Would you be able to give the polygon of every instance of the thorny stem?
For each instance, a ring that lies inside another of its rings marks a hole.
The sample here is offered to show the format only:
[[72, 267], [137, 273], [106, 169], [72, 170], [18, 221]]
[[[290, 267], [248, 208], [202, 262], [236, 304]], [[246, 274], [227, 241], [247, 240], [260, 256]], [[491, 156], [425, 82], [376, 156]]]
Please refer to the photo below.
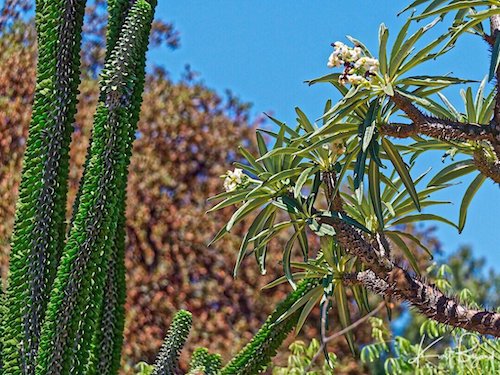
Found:
[[[385, 124], [381, 126], [380, 131], [383, 135], [399, 138], [405, 138], [420, 134], [425, 135], [448, 142], [453, 141], [486, 141], [490, 143], [497, 160], [490, 160], [485, 156], [483, 151], [477, 150], [474, 156], [474, 161], [479, 171], [499, 184], [500, 182], [500, 95], [497, 94], [496, 104], [494, 117], [490, 125], [484, 125], [454, 121], [446, 119], [441, 119], [426, 115], [419, 109], [407, 98], [397, 93], [391, 98], [396, 107], [403, 111], [412, 122], [411, 124]], [[497, 92], [500, 92], [500, 68], [497, 72]], [[500, 15], [498, 15], [498, 21], [500, 24]]]
[[[480, 333], [500, 337], [500, 313], [472, 309], [445, 295], [435, 285], [430, 285], [417, 276], [412, 274], [400, 267], [387, 257], [381, 255], [379, 251], [356, 229], [340, 220], [328, 218], [323, 220], [335, 229], [337, 242], [349, 253], [358, 257], [369, 269], [371, 278], [383, 281], [387, 286], [376, 290], [374, 285], [370, 282], [370, 278], [357, 278], [366, 288], [388, 297], [392, 296], [398, 299], [407, 301], [424, 315], [433, 320], [453, 326]], [[336, 197], [327, 196], [329, 202], [337, 202], [331, 205], [339, 212], [343, 212], [341, 195], [337, 193]], [[327, 180], [336, 181], [334, 176]]]

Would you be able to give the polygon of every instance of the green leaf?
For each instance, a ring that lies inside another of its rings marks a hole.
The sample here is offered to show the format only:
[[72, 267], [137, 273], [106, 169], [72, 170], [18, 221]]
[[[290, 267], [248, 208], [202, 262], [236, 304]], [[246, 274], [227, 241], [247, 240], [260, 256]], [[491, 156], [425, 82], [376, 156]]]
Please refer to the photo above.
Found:
[[259, 198], [254, 200], [250, 200], [244, 203], [232, 216], [228, 222], [226, 226], [228, 233], [236, 223], [240, 221], [249, 214], [256, 208], [262, 205], [268, 201], [268, 197], [264, 198]]
[[336, 233], [334, 229], [331, 225], [323, 223], [319, 223], [318, 221], [313, 218], [307, 219], [307, 223], [309, 227], [314, 233], [320, 237], [327, 236], [334, 236]]
[[380, 229], [384, 228], [384, 217], [382, 207], [380, 185], [380, 178], [379, 167], [376, 162], [372, 159], [369, 165], [369, 173], [368, 177], [369, 185], [369, 192], [374, 211], [376, 215], [378, 222], [378, 228]]
[[454, 10], [459, 10], [464, 8], [468, 8], [486, 5], [487, 6], [492, 5], [490, 0], [467, 0], [461, 1], [454, 2], [446, 6], [442, 7], [438, 9], [425, 12], [418, 16], [413, 17], [414, 20], [420, 20], [434, 15], [438, 15], [447, 13]]
[[428, 184], [428, 186], [434, 186], [443, 184], [476, 170], [473, 159], [466, 159], [468, 160], [459, 161], [451, 164], [444, 168], [434, 176]]
[[302, 170], [302, 168], [297, 167], [299, 168], [294, 168], [289, 170], [285, 170], [277, 173], [273, 175], [268, 179], [264, 182], [264, 186], [268, 186], [276, 182], [282, 181], [295, 176], [299, 174]]
[[343, 132], [336, 133], [332, 135], [324, 136], [326, 137], [321, 138], [305, 148], [297, 150], [294, 155], [310, 156], [313, 151], [320, 150], [323, 145], [331, 142], [335, 142], [348, 139], [356, 134], [356, 129], [350, 129]]
[[419, 275], [421, 274], [420, 271], [419, 267], [418, 262], [415, 256], [411, 251], [404, 240], [398, 235], [394, 233], [386, 232], [387, 237], [389, 237], [392, 242], [402, 251], [405, 257], [415, 272]]
[[262, 165], [257, 162], [255, 157], [248, 152], [244, 147], [240, 146], [239, 147], [239, 151], [244, 158], [249, 162], [252, 167], [260, 173], [263, 172], [265, 172], [265, 170], [262, 166]]
[[298, 223], [298, 222], [297, 218], [295, 214], [289, 213], [290, 219], [294, 222], [293, 226], [294, 226], [295, 231], [299, 232], [298, 239], [299, 243], [302, 253], [304, 261], [308, 261], [309, 248], [307, 234], [305, 230]]
[[387, 231], [383, 232], [387, 235], [390, 235], [391, 233], [399, 235], [400, 237], [402, 236], [407, 238], [413, 242], [419, 247], [422, 249], [429, 255], [430, 259], [433, 259], [433, 255], [431, 251], [416, 237], [412, 234], [400, 231], [393, 230], [391, 231]]
[[294, 289], [296, 289], [296, 285], [294, 281], [293, 282], [293, 277], [291, 269], [291, 255], [293, 248], [293, 246], [296, 240], [300, 233], [300, 230], [297, 230], [287, 242], [283, 253], [283, 267], [285, 276], [292, 287]]
[[457, 225], [449, 220], [441, 216], [433, 214], [418, 214], [416, 215], [411, 215], [400, 218], [394, 221], [390, 225], [392, 226], [411, 223], [417, 222], [428, 221], [436, 221], [444, 223], [449, 225], [458, 229]]
[[[256, 134], [258, 150], [261, 157], [266, 154], [268, 153], [268, 149], [266, 145], [265, 141], [262, 135], [258, 130]], [[274, 169], [272, 161], [268, 159], [264, 159], [263, 162], [266, 168], [265, 169], [270, 172], [274, 172]]]
[[277, 232], [269, 232], [268, 229], [274, 225], [274, 222], [277, 215], [277, 211], [273, 211], [269, 216], [262, 227], [260, 231], [268, 231], [270, 235], [265, 238], [262, 237], [255, 240], [254, 243], [254, 248], [253, 252], [260, 271], [263, 276], [266, 272], [265, 266], [265, 262], [267, 251], [267, 244], [273, 237]]
[[338, 193], [341, 185], [341, 183], [346, 173], [350, 167], [352, 161], [356, 155], [357, 155], [359, 146], [355, 146], [357, 147], [350, 153], [346, 155], [342, 161], [343, 163], [341, 171], [338, 176], [337, 180], [337, 184], [335, 185], [333, 193], [332, 194], [334, 198]]
[[446, 34], [440, 36], [421, 49], [419, 52], [415, 53], [409, 61], [402, 65], [398, 72], [399, 76], [407, 72], [412, 69], [416, 66], [424, 62], [437, 57], [438, 55], [435, 53], [431, 53], [436, 47], [449, 36]]
[[483, 174], [478, 174], [472, 182], [467, 189], [462, 201], [460, 209], [459, 217], [459, 221], [458, 228], [460, 233], [462, 232], [465, 225], [467, 214], [468, 208], [474, 196], [482, 185], [486, 179], [486, 176], [482, 175]]
[[257, 162], [262, 161], [276, 155], [281, 155], [286, 154], [284, 155], [290, 154], [296, 152], [300, 150], [299, 148], [295, 147], [283, 146], [285, 147], [281, 147], [275, 148], [269, 151], [268, 152], [257, 159]]
[[402, 64], [410, 54], [412, 49], [414, 45], [423, 34], [424, 32], [423, 28], [421, 28], [402, 44], [401, 48], [395, 54], [393, 51], [393, 58], [391, 58], [391, 64], [389, 68], [389, 77], [394, 78]]
[[[284, 128], [288, 134], [289, 133], [292, 137], [297, 138], [301, 137], [300, 136], [297, 132], [288, 126], [284, 123], [278, 120], [272, 116], [266, 113], [264, 113], [267, 117], [281, 128]], [[277, 138], [277, 133], [275, 137]]]
[[266, 238], [265, 242], [267, 242], [280, 231], [287, 228], [291, 226], [293, 226], [294, 222], [292, 221], [283, 221], [285, 222], [280, 222], [273, 225], [262, 231], [253, 237], [252, 237], [248, 240], [251, 242], [267, 237]]
[[368, 148], [368, 147], [372, 140], [376, 126], [375, 121], [376, 117], [376, 113], [379, 106], [379, 99], [374, 99], [371, 103], [366, 117], [363, 123], [361, 128], [362, 146], [362, 151], [365, 152]]
[[297, 336], [306, 320], [313, 308], [318, 305], [321, 299], [323, 294], [323, 290], [322, 288], [318, 288], [316, 292], [312, 295], [311, 296], [308, 302], [307, 302], [302, 310], [296, 325], [295, 332], [295, 336], [296, 334]]
[[318, 290], [322, 291], [322, 286], [320, 285], [321, 286], [317, 286], [305, 294], [301, 297], [286, 311], [276, 320], [276, 324], [277, 324], [285, 320], [293, 314], [303, 306], [312, 298], [318, 293]]
[[311, 190], [306, 202], [309, 212], [311, 212], [319, 192], [319, 189], [321, 185], [321, 172], [319, 171], [315, 173], [315, 177], [313, 181], [313, 186], [312, 184]]
[[453, 77], [441, 76], [433, 76], [421, 75], [419, 76], [413, 76], [398, 80], [398, 84], [403, 85], [411, 85], [432, 87], [433, 86], [441, 86], [446, 87], [451, 85], [469, 83], [474, 83], [478, 81], [471, 80], [461, 79]]
[[350, 217], [342, 213], [334, 211], [321, 211], [317, 216], [317, 217], [322, 218], [329, 218], [336, 219], [340, 220], [361, 230], [367, 233], [371, 233], [371, 231], [363, 225], [357, 221]]
[[254, 237], [256, 233], [261, 231], [263, 226], [265, 222], [269, 217], [276, 209], [276, 207], [270, 204], [269, 204], [259, 213], [253, 222], [248, 231], [245, 235], [241, 244], [236, 261], [233, 272], [233, 277], [236, 278], [240, 266], [246, 254], [247, 249], [250, 242], [250, 239]]
[[282, 195], [284, 196], [279, 197], [272, 201], [272, 204], [289, 213], [290, 214], [296, 215], [297, 214], [301, 214], [303, 210], [303, 208], [300, 204], [296, 199], [286, 195]]
[[294, 189], [294, 195], [295, 199], [300, 197], [302, 187], [310, 176], [311, 175], [315, 173], [318, 168], [318, 166], [313, 166], [304, 170], [300, 175], [295, 184]]
[[383, 22], [380, 26], [379, 31], [379, 60], [380, 72], [384, 77], [387, 72], [387, 43], [389, 35], [389, 31]]
[[[340, 282], [335, 284], [334, 290], [335, 300], [339, 317], [340, 322], [342, 327], [345, 328], [351, 324], [351, 320], [349, 306], [345, 286]], [[345, 336], [352, 354], [355, 355], [356, 353], [356, 349], [353, 332], [350, 329]]]
[[[265, 285], [261, 288], [261, 290], [265, 290], [273, 288], [284, 283], [288, 281], [287, 277], [286, 276], [282, 276]], [[292, 274], [293, 281], [294, 280], [301, 280], [305, 278], [307, 276], [308, 278], [315, 277], [310, 275], [310, 273], [306, 272], [297, 272]], [[319, 279], [323, 276], [318, 276]]]
[[307, 132], [313, 132], [316, 130], [315, 128], [308, 119], [306, 115], [301, 111], [299, 107], [296, 107], [295, 110], [298, 117], [297, 120], [300, 126]]
[[385, 138], [382, 138], [382, 145], [387, 155], [391, 161], [412, 198], [415, 205], [418, 210], [421, 211], [420, 203], [418, 195], [415, 187], [408, 170], [405, 164], [396, 148], [390, 141]]
[[207, 211], [207, 213], [208, 213], [233, 205], [242, 201], [245, 200], [248, 193], [247, 191], [243, 191], [241, 192], [232, 192], [232, 194], [230, 197], [219, 203]]

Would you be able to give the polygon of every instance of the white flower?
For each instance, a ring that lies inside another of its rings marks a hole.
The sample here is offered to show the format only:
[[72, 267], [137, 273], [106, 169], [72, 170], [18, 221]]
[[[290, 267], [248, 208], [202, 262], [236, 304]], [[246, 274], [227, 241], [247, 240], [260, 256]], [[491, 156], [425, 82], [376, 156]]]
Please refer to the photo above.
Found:
[[339, 55], [337, 51], [334, 51], [329, 57], [327, 65], [329, 68], [338, 67], [342, 66], [344, 63], [338, 56]]
[[352, 62], [356, 61], [361, 58], [362, 51], [360, 47], [355, 47], [353, 48], [349, 48], [347, 52], [344, 55], [344, 59], [347, 61]]
[[237, 168], [233, 171], [228, 170], [225, 176], [224, 185], [225, 191], [230, 192], [236, 190], [241, 184], [242, 186], [243, 181], [247, 176], [244, 175], [242, 169]]
[[352, 74], [347, 76], [347, 80], [350, 84], [355, 85], [359, 85], [364, 83], [368, 81], [362, 76], [356, 74]]
[[379, 65], [379, 61], [376, 59], [367, 57], [363, 57], [359, 59], [358, 59], [355, 64], [355, 69], [361, 69], [366, 72], [368, 72], [374, 74], [378, 71]]

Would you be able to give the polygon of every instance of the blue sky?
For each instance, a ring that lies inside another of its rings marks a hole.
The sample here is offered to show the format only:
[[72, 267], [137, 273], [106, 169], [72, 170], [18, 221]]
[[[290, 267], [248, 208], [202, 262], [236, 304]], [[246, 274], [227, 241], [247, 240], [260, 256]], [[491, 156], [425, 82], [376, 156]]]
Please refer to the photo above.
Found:
[[[395, 17], [407, 1], [376, 0], [340, 1], [273, 0], [241, 1], [220, 0], [216, 1], [184, 1], [164, 0], [159, 2], [157, 15], [163, 19], [174, 23], [181, 36], [181, 48], [173, 52], [167, 49], [154, 50], [150, 54], [150, 63], [164, 65], [176, 80], [188, 64], [201, 75], [206, 84], [222, 93], [226, 89], [230, 89], [243, 100], [253, 102], [253, 113], [271, 112], [282, 121], [294, 124], [295, 118], [294, 106], [298, 106], [312, 119], [319, 117], [328, 98], [339, 98], [332, 86], [326, 85], [307, 86], [302, 81], [329, 73], [326, 63], [331, 50], [330, 44], [336, 40], [347, 41], [344, 35], [351, 35], [363, 41], [374, 52], [378, 44], [378, 26], [383, 22], [388, 26], [393, 39], [405, 20], [405, 16]], [[462, 244], [472, 245], [476, 253], [487, 258], [487, 264], [500, 272], [500, 256], [499, 245], [496, 239], [500, 207], [500, 189], [488, 180], [473, 201], [469, 211], [466, 228], [460, 236], [453, 228], [438, 225], [438, 234], [446, 253], [456, 250]], [[489, 56], [485, 43], [475, 37], [466, 37], [454, 50], [442, 59], [427, 65], [428, 69], [416, 73], [441, 74], [452, 72], [456, 76], [480, 80], [487, 74]], [[437, 198], [452, 200], [454, 204], [434, 212], [447, 215], [457, 222], [461, 198], [467, 185], [467, 181]], [[420, 171], [432, 166], [435, 174], [443, 165], [439, 154], [421, 160]], [[461, 109], [457, 87], [449, 95]]]

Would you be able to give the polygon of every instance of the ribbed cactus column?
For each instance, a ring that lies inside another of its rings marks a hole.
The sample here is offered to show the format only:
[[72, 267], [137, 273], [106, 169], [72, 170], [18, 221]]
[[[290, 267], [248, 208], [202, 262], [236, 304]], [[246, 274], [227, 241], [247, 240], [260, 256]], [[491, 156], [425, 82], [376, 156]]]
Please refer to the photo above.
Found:
[[141, 79], [137, 74], [139, 68], [144, 66], [144, 55], [147, 48], [148, 38], [156, 2], [137, 0], [132, 5], [127, 15], [116, 44], [105, 65], [102, 81], [102, 93], [95, 117], [92, 142], [83, 182], [80, 188], [79, 201], [67, 243], [64, 249], [47, 312], [46, 320], [42, 331], [37, 374], [88, 374], [90, 347], [101, 311], [109, 257], [117, 229], [119, 212], [124, 198], [123, 193], [131, 145], [138, 115], [130, 110], [138, 110], [136, 88]]
[[299, 283], [296, 290], [289, 294], [285, 300], [279, 304], [250, 342], [221, 370], [220, 375], [252, 375], [260, 373], [266, 369], [272, 357], [276, 355], [276, 351], [296, 324], [302, 310], [300, 309], [282, 321], [277, 321], [295, 302], [319, 284], [319, 279], [306, 279]]
[[[121, 351], [123, 343], [123, 332], [125, 320], [125, 311], [124, 307], [126, 295], [125, 268], [125, 238], [126, 234], [125, 225], [127, 167], [118, 187], [119, 195], [117, 202], [117, 226], [110, 242], [112, 246], [109, 250], [109, 260], [99, 316], [93, 337], [88, 369], [88, 375], [95, 374], [106, 375], [117, 374], [120, 365]], [[108, 60], [117, 42], [122, 28], [133, 1], [129, 0], [108, 0], [108, 11], [109, 17], [106, 42], [106, 60]], [[130, 123], [128, 136], [131, 142], [135, 136], [135, 125], [139, 117], [145, 78], [145, 55], [147, 44], [144, 44], [145, 50], [141, 53], [142, 58], [136, 69], [136, 81], [129, 111], [132, 115]], [[74, 211], [78, 211], [79, 198], [78, 196]], [[85, 178], [85, 173], [80, 184], [82, 185]], [[104, 91], [100, 98], [104, 101]], [[86, 163], [85, 172], [89, 171]], [[128, 158], [132, 155], [130, 148]], [[91, 146], [89, 146], [88, 155], [90, 154]], [[91, 158], [87, 157], [86, 162]]]
[[152, 374], [155, 375], [173, 375], [177, 374], [179, 357], [182, 349], [187, 339], [192, 323], [192, 314], [184, 310], [181, 310], [175, 315], [156, 360]]
[[76, 105], [76, 98], [79, 81], [79, 56], [85, 0], [38, 0], [36, 4], [36, 23], [38, 35], [38, 53], [37, 80], [32, 117], [23, 168], [12, 243], [10, 267], [3, 323], [3, 349], [4, 371], [8, 374], [33, 374], [40, 333], [48, 297], [64, 242], [68, 167], [68, 152]]

